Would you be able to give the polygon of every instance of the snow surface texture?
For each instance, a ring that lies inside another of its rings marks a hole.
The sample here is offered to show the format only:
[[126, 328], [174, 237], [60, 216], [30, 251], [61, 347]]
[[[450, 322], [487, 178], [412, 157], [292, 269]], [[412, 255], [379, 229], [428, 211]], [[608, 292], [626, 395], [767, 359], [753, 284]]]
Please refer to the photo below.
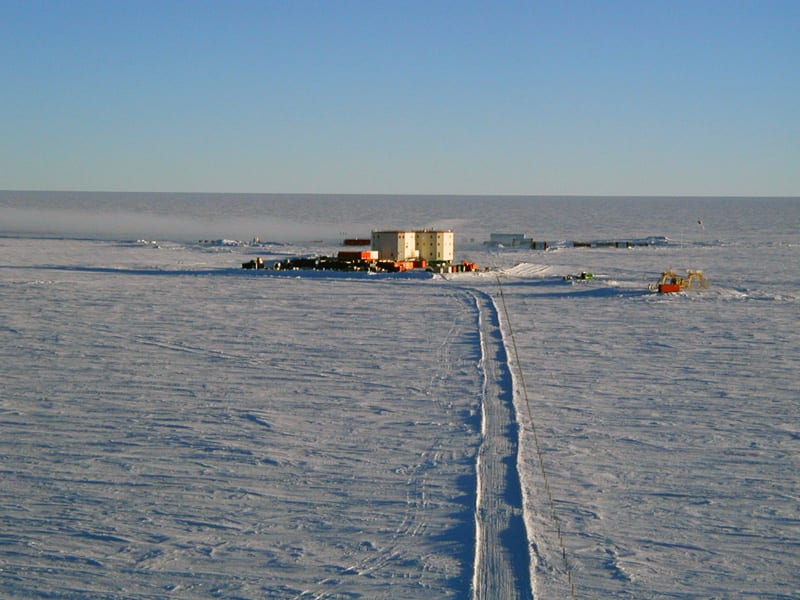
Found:
[[[608, 598], [800, 598], [800, 425], [799, 412], [800, 201], [794, 200], [579, 199], [298, 197], [1, 193], [0, 198], [0, 457], [0, 596], [24, 598], [570, 598]], [[454, 227], [458, 255], [493, 270], [474, 274], [387, 276], [242, 271], [239, 264], [259, 254], [269, 261], [298, 253], [335, 253], [341, 237], [365, 237], [371, 228]], [[647, 292], [647, 284], [668, 268], [701, 268], [712, 283], [709, 291], [663, 296]], [[489, 248], [480, 243], [494, 231], [520, 231], [552, 243], [553, 251]], [[628, 248], [572, 248], [570, 240], [648, 240], [651, 245]], [[593, 271], [594, 281], [563, 281], [562, 275]]]

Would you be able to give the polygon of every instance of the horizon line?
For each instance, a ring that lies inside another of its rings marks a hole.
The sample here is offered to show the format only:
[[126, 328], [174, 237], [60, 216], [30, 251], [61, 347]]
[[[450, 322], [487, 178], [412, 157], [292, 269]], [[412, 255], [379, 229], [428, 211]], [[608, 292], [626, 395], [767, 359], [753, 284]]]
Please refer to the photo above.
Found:
[[411, 197], [469, 197], [473, 198], [488, 197], [529, 198], [645, 198], [660, 199], [667, 198], [722, 199], [726, 198], [753, 199], [800, 199], [800, 195], [783, 195], [767, 194], [763, 195], [735, 194], [612, 194], [605, 193], [589, 194], [565, 193], [561, 194], [547, 193], [460, 193], [456, 192], [436, 193], [413, 192], [409, 193], [397, 192], [386, 193], [378, 192], [262, 192], [216, 191], [211, 192], [195, 191], [118, 190], [44, 189], [0, 189], [0, 193], [47, 193], [114, 194], [163, 195], [203, 195], [207, 196], [222, 195], [281, 196], [359, 196], [363, 197], [378, 196]]

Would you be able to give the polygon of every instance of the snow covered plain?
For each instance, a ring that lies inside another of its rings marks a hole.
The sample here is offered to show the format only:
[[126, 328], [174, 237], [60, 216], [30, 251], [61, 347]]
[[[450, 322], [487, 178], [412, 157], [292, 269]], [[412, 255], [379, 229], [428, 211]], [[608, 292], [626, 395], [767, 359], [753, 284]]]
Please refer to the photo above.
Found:
[[[214, 196], [4, 193], [0, 194], [0, 524], [0, 596], [24, 598], [774, 598], [800, 598], [800, 452], [799, 386], [800, 200], [569, 199]], [[238, 265], [258, 254], [268, 261], [297, 253], [334, 252], [340, 237], [368, 235], [370, 228], [453, 227], [458, 254], [492, 270], [447, 277], [245, 272]], [[671, 268], [703, 268], [712, 288], [692, 294], [657, 296], [646, 285]], [[480, 244], [493, 231], [522, 231], [553, 244], [554, 250], [490, 249]], [[652, 246], [630, 248], [572, 248], [568, 240], [652, 240]], [[272, 240], [259, 246], [198, 243], [198, 239], [252, 239]], [[561, 276], [587, 270], [598, 276], [590, 282], [566, 282]]]

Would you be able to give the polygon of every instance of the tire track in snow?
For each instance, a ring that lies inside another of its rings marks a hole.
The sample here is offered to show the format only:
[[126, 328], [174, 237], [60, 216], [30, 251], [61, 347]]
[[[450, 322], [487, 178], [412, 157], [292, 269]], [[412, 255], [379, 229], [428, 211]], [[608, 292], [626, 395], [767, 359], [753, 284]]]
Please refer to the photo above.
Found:
[[[369, 577], [405, 554], [409, 546], [414, 546], [416, 538], [426, 535], [428, 525], [426, 513], [429, 507], [428, 490], [428, 471], [437, 465], [447, 444], [446, 440], [439, 436], [432, 438], [429, 447], [418, 456], [415, 464], [409, 466], [406, 486], [405, 509], [401, 520], [391, 535], [389, 542], [375, 552], [363, 557], [353, 557], [352, 562], [342, 567], [341, 574]], [[437, 388], [448, 383], [441, 373], [449, 371], [452, 361], [451, 352], [453, 341], [458, 333], [458, 327], [454, 324], [448, 328], [444, 337], [434, 341], [432, 351], [434, 358], [433, 363], [441, 366], [440, 371], [434, 371], [422, 388], [434, 404], [445, 412], [448, 408], [442, 400]], [[341, 591], [326, 589], [336, 584], [338, 578], [334, 575], [324, 577], [316, 581], [314, 585], [299, 591], [291, 600], [299, 600], [307, 598], [313, 600], [322, 600], [342, 597]], [[424, 572], [420, 572], [417, 583], [422, 590], [428, 587]], [[468, 296], [464, 302], [469, 303]]]
[[512, 378], [496, 305], [487, 293], [473, 292], [478, 312], [478, 326], [481, 348], [481, 367], [483, 371], [481, 442], [476, 465], [477, 484], [475, 521], [476, 531], [475, 554], [472, 593], [473, 600], [533, 598], [530, 576], [531, 561], [523, 515], [522, 491], [517, 467], [518, 445], [518, 430], [514, 412]]

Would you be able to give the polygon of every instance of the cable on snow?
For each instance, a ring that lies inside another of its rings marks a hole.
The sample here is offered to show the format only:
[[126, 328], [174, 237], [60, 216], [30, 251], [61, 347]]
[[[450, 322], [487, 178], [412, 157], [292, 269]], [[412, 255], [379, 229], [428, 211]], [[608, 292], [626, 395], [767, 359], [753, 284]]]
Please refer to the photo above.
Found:
[[525, 404], [529, 424], [532, 434], [537, 458], [547, 497], [551, 520], [559, 542], [564, 568], [567, 574], [570, 591], [570, 598], [575, 599], [575, 586], [572, 569], [567, 554], [561, 528], [561, 522], [556, 510], [539, 441], [535, 422], [519, 357], [519, 353], [510, 318], [501, 282], [499, 275], [496, 275], [498, 290], [512, 345], [513, 352]]

